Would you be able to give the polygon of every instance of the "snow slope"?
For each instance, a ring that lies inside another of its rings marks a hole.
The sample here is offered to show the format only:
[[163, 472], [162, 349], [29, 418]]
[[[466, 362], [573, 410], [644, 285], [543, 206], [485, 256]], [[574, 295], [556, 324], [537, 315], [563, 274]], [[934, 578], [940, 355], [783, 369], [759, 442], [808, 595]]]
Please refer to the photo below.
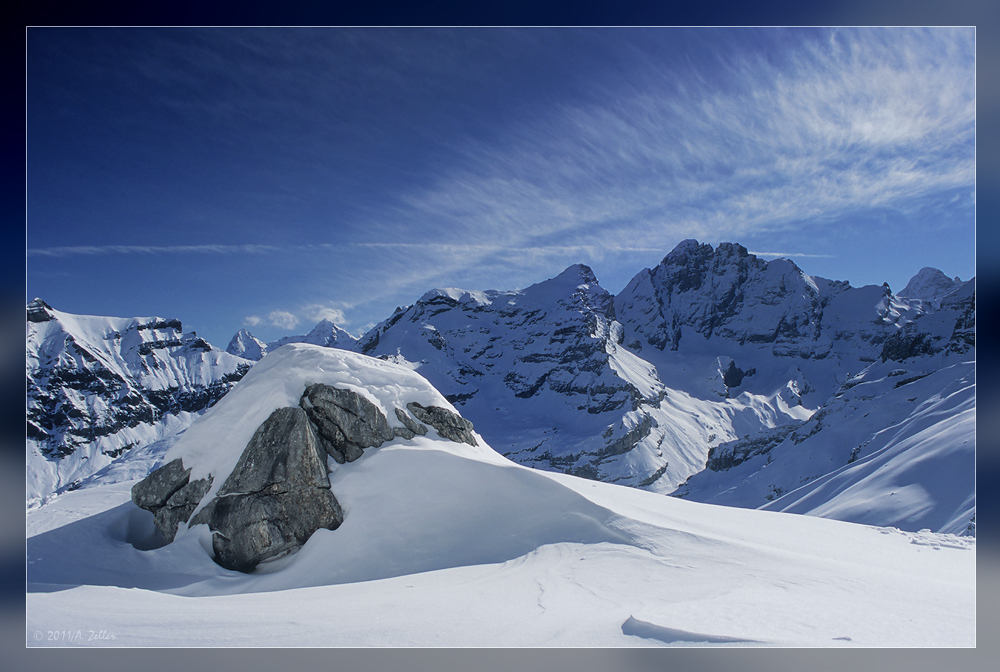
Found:
[[[518, 466], [489, 449], [441, 440], [433, 430], [426, 436], [392, 441], [345, 465], [331, 464], [330, 484], [346, 513], [338, 530], [318, 530], [299, 552], [263, 564], [251, 575], [228, 571], [212, 562], [206, 525], [181, 531], [173, 544], [153, 548], [151, 515], [129, 502], [130, 480], [91, 483], [27, 513], [27, 645], [103, 646], [975, 646], [975, 541], [950, 535], [914, 533], [781, 513], [714, 506]], [[419, 375], [403, 367], [337, 350], [298, 345], [271, 353], [225, 398], [161, 453], [166, 460], [180, 454], [199, 469], [224, 472], [242, 437], [225, 438], [294, 397], [308, 381], [348, 385], [383, 407], [410, 398], [444, 401]]]
[[735, 506], [761, 507], [872, 524], [891, 525], [912, 531], [924, 529], [962, 534], [975, 534], [975, 449], [976, 445], [975, 324], [975, 283], [969, 281], [938, 302], [934, 311], [921, 314], [883, 342], [881, 357], [856, 374], [846, 377], [828, 401], [806, 422], [757, 433], [714, 447], [705, 469], [672, 494], [697, 500]]

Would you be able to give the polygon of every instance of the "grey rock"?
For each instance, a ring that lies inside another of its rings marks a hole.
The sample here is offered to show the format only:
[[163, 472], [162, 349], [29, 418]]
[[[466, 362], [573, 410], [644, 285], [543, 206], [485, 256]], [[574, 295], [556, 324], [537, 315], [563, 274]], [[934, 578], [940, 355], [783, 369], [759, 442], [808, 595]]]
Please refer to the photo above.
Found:
[[197, 506], [210, 489], [213, 480], [211, 476], [207, 478], [191, 481], [174, 493], [161, 508], [154, 513], [154, 522], [169, 543], [174, 540], [179, 525], [188, 521]]
[[189, 482], [191, 469], [185, 469], [181, 459], [176, 459], [158, 469], [133, 486], [131, 493], [132, 499], [136, 505], [153, 513], [154, 522], [168, 542], [174, 540], [179, 524], [187, 521], [198, 504], [208, 491], [212, 481], [211, 477]]
[[349, 390], [335, 388], [324, 384], [315, 384], [308, 387], [300, 400], [300, 404], [317, 430], [322, 448], [339, 463], [352, 462], [361, 456], [364, 448], [377, 446], [396, 437], [386, 418], [376, 406], [362, 396]]
[[435, 406], [424, 406], [415, 402], [407, 403], [407, 409], [419, 420], [434, 427], [442, 437], [455, 442], [466, 443], [473, 446], [478, 445], [472, 433], [473, 429], [473, 424], [455, 413], [443, 408]]
[[191, 470], [183, 468], [182, 459], [176, 459], [152, 472], [132, 487], [131, 492], [131, 497], [134, 503], [141, 508], [152, 511], [164, 506], [170, 497], [188, 483]]
[[226, 568], [247, 572], [255, 568], [260, 562], [283, 555], [300, 547], [318, 528], [335, 529], [344, 521], [342, 509], [330, 489], [324, 452], [319, 438], [305, 411], [299, 408], [279, 408], [254, 433], [236, 466], [212, 501], [192, 519], [191, 524], [207, 523], [213, 532], [213, 547], [216, 562]]
[[405, 426], [402, 428], [397, 427], [392, 429], [396, 435], [408, 440], [413, 438], [417, 435], [425, 435], [427, 431], [425, 426], [417, 422], [405, 411], [399, 408], [395, 408], [394, 411], [397, 418]]

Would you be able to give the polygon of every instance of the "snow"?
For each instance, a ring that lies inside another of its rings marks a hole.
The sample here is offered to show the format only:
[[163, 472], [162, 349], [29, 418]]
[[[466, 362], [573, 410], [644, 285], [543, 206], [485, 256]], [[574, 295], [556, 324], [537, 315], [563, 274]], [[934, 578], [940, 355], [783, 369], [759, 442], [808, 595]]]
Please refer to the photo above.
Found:
[[194, 422], [164, 456], [165, 463], [179, 458], [192, 469], [191, 481], [214, 475], [212, 488], [202, 502], [209, 502], [238, 461], [245, 447], [256, 430], [275, 409], [286, 407], [298, 407], [301, 396], [309, 385], [321, 383], [356, 392], [372, 402], [388, 419], [390, 426], [403, 427], [393, 412], [395, 408], [405, 409], [408, 402], [438, 406], [453, 410], [451, 404], [420, 376], [409, 369], [393, 363], [342, 350], [307, 344], [298, 343], [284, 346], [269, 353], [253, 368], [235, 388], [214, 406], [211, 413]]
[[[890, 362], [873, 364], [853, 378], [806, 423], [777, 432], [767, 449], [724, 471], [708, 469], [692, 477], [676, 495], [728, 506], [760, 507], [868, 524], [890, 525], [913, 531], [928, 528], [936, 532], [963, 534], [975, 512], [975, 363], [952, 356], [914, 362], [916, 366]], [[767, 434], [724, 446], [730, 450], [758, 442], [762, 448]]]
[[941, 299], [952, 293], [962, 285], [961, 280], [957, 277], [953, 279], [949, 278], [939, 269], [929, 267], [925, 267], [912, 277], [904, 289], [899, 292], [899, 296], [931, 303], [940, 303]]
[[[107, 474], [76, 491], [65, 492], [26, 514], [27, 556], [26, 643], [31, 646], [565, 646], [976, 646], [975, 540], [947, 534], [915, 533], [785, 513], [715, 506], [518, 466], [483, 444], [476, 448], [443, 440], [433, 431], [409, 441], [397, 439], [331, 471], [331, 487], [346, 512], [341, 528], [316, 532], [299, 552], [265, 563], [250, 575], [224, 570], [211, 560], [206, 525], [183, 531], [171, 545], [151, 547], [152, 516], [129, 502], [130, 481]], [[385, 410], [409, 401], [446, 405], [441, 395], [413, 370], [363, 355], [298, 344], [269, 353], [224, 399], [197, 421], [172, 445], [122, 459], [168, 460], [180, 455], [199, 472], [227, 473], [237, 449], [272, 408], [295, 404], [308, 382], [325, 382], [351, 388]], [[35, 631], [71, 633], [59, 642], [34, 641]], [[88, 640], [89, 631], [104, 632], [104, 639]], [[114, 472], [125, 479], [124, 463]]]
[[[220, 395], [246, 361], [211, 347], [192, 332], [182, 333], [180, 321], [153, 317], [122, 318], [79, 315], [62, 312], [35, 302], [49, 319], [41, 322], [26, 321], [26, 411], [36, 431], [26, 438], [26, 506], [35, 506], [61, 488], [72, 487], [108, 465], [121, 453], [163, 439], [184, 429], [198, 413], [169, 406], [165, 412], [152, 403], [150, 393], [202, 393], [208, 396], [210, 388]], [[91, 376], [91, 381], [72, 381], [76, 375]], [[135, 417], [129, 417], [129, 409], [138, 410]], [[48, 438], [37, 441], [39, 432]]]
[[[975, 402], [974, 369], [971, 363], [954, 365], [894, 391], [899, 395], [926, 397], [908, 402], [917, 406], [900, 422], [885, 416], [887, 403], [876, 405], [867, 412], [877, 414], [873, 423], [886, 423], [885, 428], [876, 431], [866, 440], [864, 456], [768, 504], [763, 508], [873, 524], [892, 518], [898, 526], [912, 530], [926, 529], [957, 534], [964, 533], [975, 511]], [[939, 391], [939, 378], [955, 379]], [[847, 424], [856, 432], [859, 424], [864, 425], [865, 418]]]
[[259, 361], [267, 351], [267, 345], [255, 337], [247, 329], [240, 329], [233, 337], [225, 350], [232, 355], [255, 361]]

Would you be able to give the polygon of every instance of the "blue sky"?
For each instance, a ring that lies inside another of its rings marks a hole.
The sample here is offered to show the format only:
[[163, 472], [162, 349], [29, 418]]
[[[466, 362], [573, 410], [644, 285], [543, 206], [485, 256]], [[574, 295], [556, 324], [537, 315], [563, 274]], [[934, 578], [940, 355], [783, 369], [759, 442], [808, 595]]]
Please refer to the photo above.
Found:
[[768, 258], [787, 255], [809, 274], [900, 289], [924, 265], [966, 279], [975, 274], [975, 31], [963, 29], [37, 29], [27, 30], [27, 299], [39, 296], [67, 313], [176, 316], [220, 348], [243, 326], [265, 340], [308, 330], [325, 316], [357, 334], [435, 286], [513, 289], [554, 276], [571, 263], [588, 263], [608, 290], [617, 293], [641, 268], [654, 266], [680, 240], [735, 241]]

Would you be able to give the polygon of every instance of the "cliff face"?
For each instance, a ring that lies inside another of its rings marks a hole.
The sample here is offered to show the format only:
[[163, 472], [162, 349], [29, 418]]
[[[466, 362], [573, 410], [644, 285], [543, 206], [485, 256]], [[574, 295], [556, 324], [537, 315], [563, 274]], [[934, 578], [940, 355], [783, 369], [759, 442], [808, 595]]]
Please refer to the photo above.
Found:
[[118, 318], [73, 315], [55, 310], [37, 298], [26, 307], [26, 379], [27, 499], [42, 497], [92, 474], [132, 448], [149, 443], [186, 427], [192, 419], [215, 403], [249, 370], [251, 363], [216, 349], [193, 333], [183, 333], [180, 320], [154, 317]]
[[839, 350], [871, 355], [903, 316], [915, 314], [911, 305], [894, 297], [888, 286], [853, 288], [848, 283], [809, 276], [787, 259], [763, 261], [738, 244], [724, 243], [717, 247], [684, 240], [656, 268], [642, 270], [615, 299], [616, 316], [626, 329], [626, 343], [637, 350], [684, 351], [683, 339], [724, 340], [740, 345], [767, 344], [772, 355], [821, 358], [831, 351], [837, 341], [844, 345]]

